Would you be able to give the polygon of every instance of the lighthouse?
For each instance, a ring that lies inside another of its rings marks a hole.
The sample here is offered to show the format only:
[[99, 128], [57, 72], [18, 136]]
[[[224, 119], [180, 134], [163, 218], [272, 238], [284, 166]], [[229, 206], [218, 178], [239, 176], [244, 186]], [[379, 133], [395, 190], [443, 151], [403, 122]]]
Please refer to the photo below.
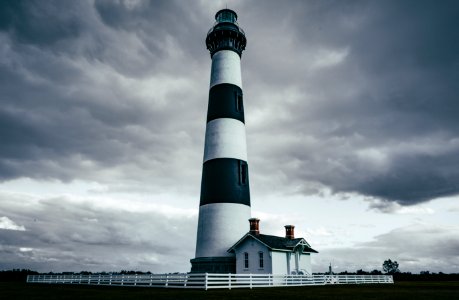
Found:
[[231, 9], [222, 9], [215, 14], [216, 23], [209, 31], [206, 38], [206, 45], [212, 60], [203, 163], [199, 212], [195, 258], [191, 260], [192, 267], [190, 272], [227, 273], [236, 273], [235, 254], [227, 251], [229, 248], [247, 232], [246, 224], [251, 215], [249, 183], [243, 96], [241, 74], [241, 56], [247, 41], [244, 32], [237, 22], [237, 14]]

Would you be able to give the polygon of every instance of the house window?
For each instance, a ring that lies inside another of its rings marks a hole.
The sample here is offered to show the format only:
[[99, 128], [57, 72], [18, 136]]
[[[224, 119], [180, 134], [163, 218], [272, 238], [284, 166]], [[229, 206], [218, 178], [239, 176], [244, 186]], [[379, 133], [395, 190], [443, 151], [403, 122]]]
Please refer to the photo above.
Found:
[[244, 185], [247, 184], [247, 163], [243, 161], [239, 161], [239, 183]]
[[247, 269], [249, 268], [249, 255], [246, 251], [244, 254], [244, 268]]
[[243, 98], [242, 94], [236, 93], [236, 110], [239, 112], [243, 111]]
[[259, 267], [260, 269], [264, 268], [264, 263], [263, 252], [259, 252], [258, 255], [259, 253]]

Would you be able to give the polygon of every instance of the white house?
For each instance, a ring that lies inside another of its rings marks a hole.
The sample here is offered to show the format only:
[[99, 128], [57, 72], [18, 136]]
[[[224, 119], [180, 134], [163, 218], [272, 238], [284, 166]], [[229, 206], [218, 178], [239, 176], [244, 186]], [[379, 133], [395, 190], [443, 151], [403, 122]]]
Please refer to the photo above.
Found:
[[247, 233], [227, 251], [235, 254], [236, 262], [236, 273], [241, 274], [247, 273], [248, 274], [302, 274], [307, 275], [312, 274], [311, 263], [311, 253], [319, 253], [311, 247], [304, 238], [294, 238], [294, 225], [286, 225], [286, 236], [282, 237], [260, 234], [259, 227], [259, 219], [249, 218], [250, 226], [250, 231]]

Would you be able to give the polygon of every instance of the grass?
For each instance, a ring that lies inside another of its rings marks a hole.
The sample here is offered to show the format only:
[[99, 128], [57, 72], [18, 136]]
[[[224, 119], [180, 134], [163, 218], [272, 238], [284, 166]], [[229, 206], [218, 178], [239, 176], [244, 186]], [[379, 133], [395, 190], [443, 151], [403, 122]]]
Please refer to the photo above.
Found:
[[365, 299], [389, 299], [393, 300], [402, 299], [428, 300], [437, 299], [459, 299], [459, 282], [397, 282], [393, 284], [355, 285], [318, 286], [300, 287], [263, 288], [224, 290], [191, 290], [137, 287], [65, 285], [31, 284], [19, 282], [0, 282], [0, 299], [7, 299], [122, 299], [198, 299], [202, 300], [211, 299], [236, 299], [240, 300], [249, 299], [274, 299], [278, 300], [291, 299], [350, 299], [354, 300]]

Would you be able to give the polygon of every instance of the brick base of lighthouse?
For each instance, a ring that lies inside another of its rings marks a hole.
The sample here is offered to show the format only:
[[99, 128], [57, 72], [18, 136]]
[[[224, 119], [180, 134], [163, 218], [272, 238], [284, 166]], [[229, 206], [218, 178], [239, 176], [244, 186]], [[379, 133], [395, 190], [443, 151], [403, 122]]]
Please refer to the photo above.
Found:
[[190, 260], [191, 264], [192, 264], [191, 273], [236, 273], [236, 261], [235, 257], [202, 257], [200, 258], [195, 258]]

